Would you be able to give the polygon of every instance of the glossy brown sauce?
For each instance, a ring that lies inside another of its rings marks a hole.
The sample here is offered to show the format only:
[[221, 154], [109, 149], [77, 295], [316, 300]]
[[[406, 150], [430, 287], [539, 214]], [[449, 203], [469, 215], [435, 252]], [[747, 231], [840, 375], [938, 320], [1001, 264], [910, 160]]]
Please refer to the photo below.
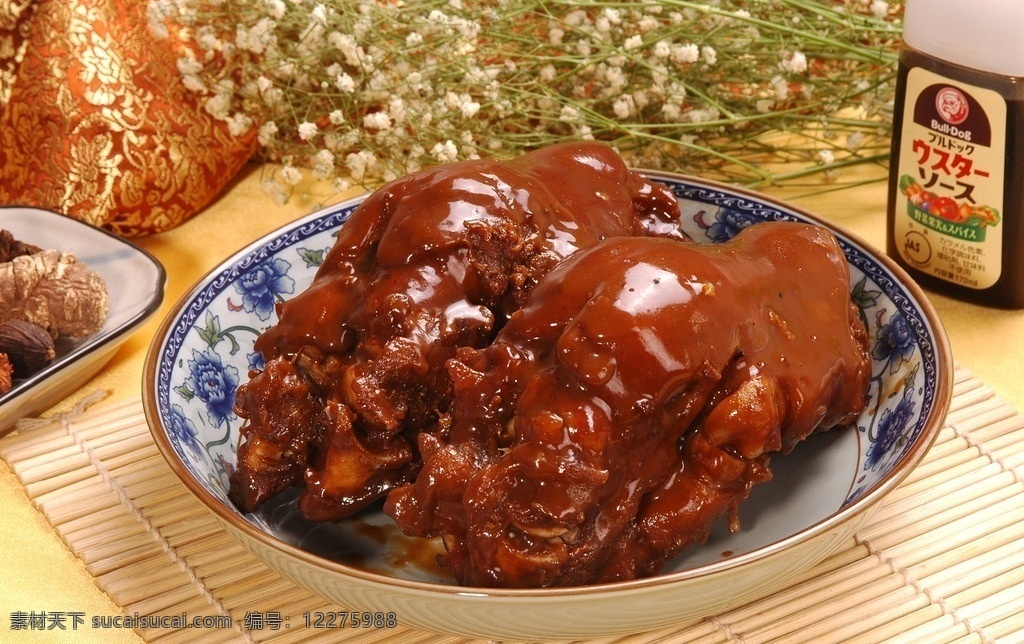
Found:
[[578, 584], [648, 576], [684, 547], [705, 539], [713, 523], [733, 512], [755, 483], [769, 479], [768, 454], [788, 451], [811, 432], [851, 421], [861, 411], [870, 371], [864, 328], [850, 300], [846, 260], [831, 235], [818, 227], [787, 223], [752, 226], [731, 242], [718, 245], [680, 244], [666, 239], [612, 238], [561, 263], [533, 292], [528, 305], [514, 315], [488, 348], [462, 350], [451, 366], [455, 389], [452, 427], [445, 438], [421, 437], [425, 464], [416, 481], [389, 494], [385, 508], [408, 534], [449, 534], [446, 564], [463, 584], [523, 587]]
[[678, 204], [668, 189], [628, 170], [613, 150], [596, 143], [575, 143], [547, 148], [510, 162], [482, 161], [444, 166], [405, 177], [375, 192], [352, 214], [307, 291], [278, 306], [279, 321], [256, 342], [267, 364], [239, 389], [235, 411], [245, 420], [230, 497], [244, 511], [251, 511], [286, 488], [300, 487], [298, 508], [305, 517], [320, 521], [348, 516], [381, 499], [405, 535], [426, 537], [423, 550], [400, 554], [409, 561], [435, 555], [438, 536], [447, 548], [440, 562], [461, 584], [521, 587], [582, 584], [650, 575], [680, 549], [705, 538], [713, 523], [734, 513], [753, 485], [770, 477], [768, 454], [788, 451], [812, 431], [847, 422], [861, 410], [868, 375], [865, 330], [849, 298], [848, 265], [833, 236], [820, 228], [799, 224], [759, 224], [725, 245], [693, 245], [678, 231]]
[[268, 365], [240, 388], [235, 411], [246, 421], [230, 492], [237, 506], [248, 512], [290, 485], [302, 485], [299, 507], [308, 518], [326, 520], [352, 514], [414, 476], [418, 465], [416, 434], [443, 423], [451, 389], [444, 364], [459, 347], [484, 347], [536, 285], [562, 258], [614, 236], [655, 235], [680, 240], [677, 201], [668, 189], [628, 170], [612, 149], [592, 142], [553, 146], [509, 162], [486, 160], [442, 166], [405, 177], [376, 191], [350, 216], [308, 290], [278, 306], [278, 322], [255, 343]]

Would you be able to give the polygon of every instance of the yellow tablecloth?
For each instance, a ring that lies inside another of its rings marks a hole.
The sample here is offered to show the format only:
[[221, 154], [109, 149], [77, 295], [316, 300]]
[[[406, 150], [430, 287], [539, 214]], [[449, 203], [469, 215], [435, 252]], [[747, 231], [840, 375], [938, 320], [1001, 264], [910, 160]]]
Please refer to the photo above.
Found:
[[[9, 467], [0, 460], [0, 600], [0, 640], [22, 642], [98, 642], [139, 641], [133, 631], [90, 629], [91, 617], [120, 615], [123, 611], [99, 590], [80, 560], [65, 547], [43, 516], [35, 509]], [[56, 407], [53, 412], [66, 411], [87, 394], [101, 389], [109, 392], [105, 402], [140, 398], [143, 363], [157, 325], [180, 295], [218, 263], [245, 244], [320, 206], [323, 201], [336, 201], [356, 193], [330, 195], [318, 184], [302, 184], [287, 204], [278, 205], [260, 189], [261, 167], [249, 167], [219, 200], [177, 229], [136, 241], [164, 264], [168, 277], [166, 297], [162, 310], [121, 347], [112, 360], [95, 378]], [[929, 293], [946, 326], [956, 360], [1016, 409], [1024, 409], [1024, 353], [1013, 340], [1024, 336], [1024, 311], [1007, 311], [980, 307]], [[884, 246], [885, 184], [879, 180], [832, 191], [827, 184], [764, 190], [829, 219], [879, 248]], [[13, 613], [83, 613], [86, 624], [76, 630], [9, 630]], [[865, 167], [846, 172], [840, 180], [882, 179], [884, 169]]]

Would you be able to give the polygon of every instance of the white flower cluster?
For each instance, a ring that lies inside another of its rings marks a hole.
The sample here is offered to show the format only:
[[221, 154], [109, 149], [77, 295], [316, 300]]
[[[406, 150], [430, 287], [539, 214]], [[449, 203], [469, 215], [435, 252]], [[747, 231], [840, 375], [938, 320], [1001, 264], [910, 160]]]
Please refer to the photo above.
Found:
[[[202, 97], [206, 110], [240, 136], [257, 136], [264, 157], [282, 164], [284, 169], [269, 188], [281, 196], [301, 178], [301, 167], [326, 180], [340, 175], [361, 183], [384, 181], [427, 165], [494, 154], [511, 154], [566, 138], [595, 138], [611, 142], [639, 165], [691, 168], [710, 159], [709, 171], [753, 167], [737, 156], [745, 139], [803, 119], [824, 124], [826, 111], [857, 107], [865, 114], [859, 137], [886, 126], [878, 112], [890, 102], [897, 38], [888, 3], [869, 0], [793, 0], [629, 1], [566, 0], [558, 3], [506, 0], [149, 0], [150, 28], [158, 37], [175, 40], [182, 83]], [[821, 34], [834, 22], [836, 46], [829, 50]], [[812, 37], [800, 38], [801, 24]]]

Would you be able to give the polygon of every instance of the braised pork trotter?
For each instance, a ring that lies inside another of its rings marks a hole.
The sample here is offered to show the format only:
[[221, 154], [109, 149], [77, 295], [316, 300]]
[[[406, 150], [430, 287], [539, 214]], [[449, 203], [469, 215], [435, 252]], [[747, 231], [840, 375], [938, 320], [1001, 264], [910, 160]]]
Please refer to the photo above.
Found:
[[683, 548], [705, 539], [713, 524], [733, 512], [755, 484], [769, 479], [768, 455], [787, 451], [813, 431], [849, 423], [862, 410], [870, 372], [865, 330], [849, 296], [849, 267], [834, 237], [822, 228], [796, 223], [764, 223], [749, 227], [729, 243], [684, 245], [667, 239], [611, 238], [564, 261], [535, 287], [526, 306], [513, 315], [489, 347], [460, 349], [448, 366], [455, 389], [448, 433], [422, 433], [419, 438], [424, 464], [416, 479], [390, 493], [384, 508], [408, 535], [441, 536], [448, 550], [442, 561], [462, 585], [532, 587], [577, 585], [649, 576]]
[[299, 509], [312, 520], [328, 520], [350, 515], [412, 478], [418, 469], [417, 433], [443, 430], [451, 391], [445, 364], [458, 347], [482, 347], [489, 343], [511, 313], [521, 307], [534, 285], [563, 258], [613, 236], [650, 235], [684, 239], [678, 228], [678, 204], [668, 189], [629, 170], [610, 148], [596, 143], [572, 143], [549, 147], [506, 163], [490, 160], [450, 164], [404, 177], [376, 191], [350, 216], [308, 290], [277, 306], [278, 323], [259, 338], [256, 345], [267, 365], [239, 389], [234, 409], [244, 420], [236, 470], [231, 477], [231, 499], [244, 511], [251, 511], [288, 486], [302, 486]]

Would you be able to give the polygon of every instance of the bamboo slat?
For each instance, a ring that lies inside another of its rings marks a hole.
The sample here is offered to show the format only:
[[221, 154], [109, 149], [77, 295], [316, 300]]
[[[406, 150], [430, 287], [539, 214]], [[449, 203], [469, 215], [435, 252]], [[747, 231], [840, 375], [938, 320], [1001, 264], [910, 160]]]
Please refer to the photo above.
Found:
[[[957, 368], [951, 412], [935, 446], [908, 479], [888, 497], [858, 534], [844, 547], [773, 595], [704, 620], [628, 637], [608, 637], [598, 642], [775, 643], [1024, 642], [1024, 418], [965, 369]], [[329, 641], [334, 634], [296, 627], [286, 629], [246, 628], [245, 614], [277, 612], [299, 625], [305, 612], [341, 610], [268, 569], [237, 543], [175, 478], [153, 445], [139, 402], [97, 405], [71, 418], [53, 419], [0, 439], [0, 452], [57, 534], [85, 564], [99, 586], [130, 615], [232, 616], [232, 629], [202, 633], [210, 641], [287, 643]], [[401, 629], [364, 633], [358, 641], [374, 642], [391, 636], [409, 642], [467, 643], [471, 640]], [[189, 642], [197, 635], [188, 629], [143, 629], [138, 633], [149, 642]]]

